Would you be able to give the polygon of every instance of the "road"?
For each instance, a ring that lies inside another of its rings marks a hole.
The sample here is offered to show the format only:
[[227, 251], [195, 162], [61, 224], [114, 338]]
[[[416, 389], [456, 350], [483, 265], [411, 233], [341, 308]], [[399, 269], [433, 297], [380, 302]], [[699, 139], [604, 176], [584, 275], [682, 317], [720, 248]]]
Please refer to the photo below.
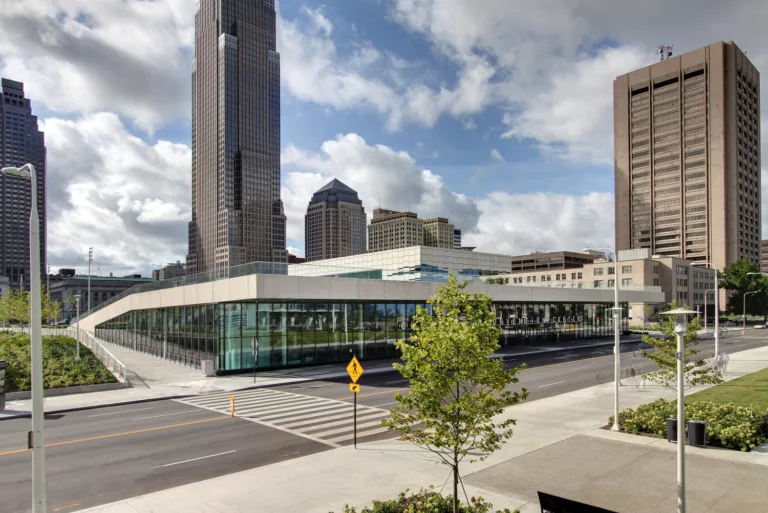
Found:
[[[166, 400], [48, 415], [46, 419], [46, 451], [49, 511], [64, 513], [305, 455], [352, 443], [352, 397], [346, 379], [334, 379], [235, 392], [236, 418], [229, 416], [229, 394], [218, 393], [177, 400]], [[530, 401], [591, 386], [600, 381], [611, 382], [613, 377], [612, 347], [567, 350], [505, 360], [509, 366], [525, 363], [530, 367], [520, 373], [520, 383], [513, 388], [527, 387]], [[0, 422], [0, 493], [4, 513], [29, 512], [31, 499], [31, 453], [25, 449], [29, 419], [13, 419]], [[407, 384], [395, 371], [376, 374], [364, 374], [360, 380], [362, 390], [358, 397], [358, 440], [365, 442], [394, 436], [380, 427], [380, 421], [394, 404], [393, 394], [398, 391], [407, 393]], [[735, 335], [721, 340], [722, 349], [730, 353], [765, 345], [767, 332], [751, 330], [745, 338]], [[644, 358], [631, 355], [640, 343], [623, 345], [622, 367], [634, 366], [638, 373], [653, 370]], [[704, 356], [712, 353], [713, 342], [705, 339], [700, 346]]]

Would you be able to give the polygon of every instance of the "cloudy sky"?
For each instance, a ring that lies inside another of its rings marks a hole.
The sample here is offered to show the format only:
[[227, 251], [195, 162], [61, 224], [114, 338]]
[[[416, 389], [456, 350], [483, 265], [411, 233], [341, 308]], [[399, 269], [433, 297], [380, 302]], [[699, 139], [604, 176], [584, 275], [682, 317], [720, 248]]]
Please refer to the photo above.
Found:
[[[303, 255], [303, 218], [311, 193], [335, 176], [358, 191], [369, 214], [376, 207], [414, 210], [424, 217], [444, 215], [464, 231], [464, 243], [489, 252], [516, 253], [610, 244], [613, 238], [612, 81], [615, 76], [656, 61], [655, 45], [673, 43], [677, 54], [720, 40], [735, 40], [760, 70], [768, 69], [768, 3], [764, 0], [645, 0], [324, 0], [280, 0], [277, 45], [282, 61], [282, 195], [288, 219], [289, 246]], [[166, 262], [185, 259], [190, 211], [190, 72], [194, 49], [194, 0], [3, 0], [0, 23], [0, 76], [23, 82], [46, 135], [48, 150], [49, 262], [53, 268], [75, 267], [82, 271], [89, 246], [95, 247], [95, 265], [103, 272], [148, 271]]]

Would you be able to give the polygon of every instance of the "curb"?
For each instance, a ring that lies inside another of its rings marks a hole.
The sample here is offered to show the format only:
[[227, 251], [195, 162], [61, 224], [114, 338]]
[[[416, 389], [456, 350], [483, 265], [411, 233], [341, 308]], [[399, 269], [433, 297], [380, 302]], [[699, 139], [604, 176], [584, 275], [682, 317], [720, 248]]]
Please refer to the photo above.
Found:
[[[101, 404], [51, 410], [46, 410], [45, 414], [65, 413], [99, 408], [166, 400], [199, 396], [201, 394], [183, 394], [150, 398], [114, 402]], [[347, 376], [346, 371], [307, 377], [294, 378], [280, 383], [267, 383], [250, 385], [231, 390], [231, 392], [281, 386], [318, 380], [341, 378]], [[598, 343], [567, 348], [545, 349], [521, 353], [492, 355], [491, 358], [511, 359], [521, 356], [526, 356], [538, 354], [552, 353], [570, 349], [574, 350], [610, 346], [614, 345], [614, 341], [607, 341]], [[31, 417], [31, 412], [14, 415], [0, 415], [0, 421]], [[379, 367], [365, 372], [368, 374], [378, 374], [392, 371], [392, 367]], [[635, 343], [641, 340], [622, 340], [620, 344]]]

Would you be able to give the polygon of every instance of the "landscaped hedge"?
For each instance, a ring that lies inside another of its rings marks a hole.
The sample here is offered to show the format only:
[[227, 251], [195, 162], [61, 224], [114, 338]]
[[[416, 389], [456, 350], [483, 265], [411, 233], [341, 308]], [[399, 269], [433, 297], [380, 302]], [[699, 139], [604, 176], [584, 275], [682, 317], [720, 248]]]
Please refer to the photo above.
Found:
[[[417, 493], [409, 495], [407, 490], [399, 494], [396, 499], [385, 501], [374, 501], [372, 506], [363, 508], [360, 513], [453, 513], [451, 496], [445, 497], [431, 490], [422, 490]], [[461, 503], [459, 507], [459, 513], [490, 513], [493, 506], [481, 497], [472, 497], [469, 504]], [[343, 513], [357, 513], [356, 508], [345, 505]], [[519, 513], [519, 510], [510, 511], [509, 509], [496, 510], [496, 513]]]
[[[80, 361], [75, 361], [76, 349], [76, 340], [65, 336], [43, 336], [43, 385], [45, 389], [97, 384], [113, 383], [117, 380], [102, 364], [87, 347], [80, 345]], [[6, 369], [6, 392], [27, 391], [31, 390], [30, 373], [31, 368], [30, 339], [28, 334], [0, 332], [0, 360], [7, 360], [10, 364]]]
[[[763, 417], [767, 412], [756, 406], [747, 407], [703, 401], [694, 401], [685, 405], [685, 416], [687, 420], [707, 421], [707, 442], [710, 445], [749, 452], [768, 438], [768, 428]], [[619, 427], [627, 433], [666, 436], [666, 419], [676, 417], [677, 409], [676, 401], [659, 399], [654, 402], [642, 405], [636, 409], [627, 409], [619, 413]], [[609, 417], [609, 423], [613, 424], [613, 417]]]

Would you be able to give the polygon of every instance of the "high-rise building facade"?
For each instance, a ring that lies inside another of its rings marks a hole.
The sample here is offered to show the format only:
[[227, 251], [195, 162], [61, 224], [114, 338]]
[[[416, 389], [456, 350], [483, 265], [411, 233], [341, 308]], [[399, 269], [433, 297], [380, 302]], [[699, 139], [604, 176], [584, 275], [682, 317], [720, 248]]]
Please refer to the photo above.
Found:
[[616, 244], [617, 250], [649, 248], [653, 254], [711, 262], [720, 268], [743, 258], [759, 263], [761, 257], [760, 152], [760, 74], [734, 42], [719, 42], [618, 77], [614, 82], [615, 199]]
[[[22, 83], [3, 78], [0, 82], [0, 122], [4, 128], [0, 132], [0, 156], [2, 167], [20, 167], [27, 163], [33, 164], [36, 170], [37, 194], [36, 200], [40, 222], [40, 272], [43, 277], [46, 272], [46, 153], [44, 134], [38, 128], [37, 117], [32, 114], [31, 103], [25, 95]], [[30, 229], [29, 222], [32, 198], [30, 181], [24, 178], [0, 175], [0, 210], [2, 217], [0, 229], [0, 274], [9, 278], [11, 287], [29, 289], [30, 275]]]
[[186, 276], [186, 270], [185, 265], [178, 261], [175, 263], [170, 263], [160, 269], [152, 270], [152, 279], [156, 281], [160, 281], [180, 278]]
[[310, 201], [305, 218], [305, 255], [306, 261], [334, 258], [366, 253], [366, 213], [357, 192], [338, 180], [334, 179], [314, 193]]
[[285, 219], [280, 193], [280, 57], [276, 50], [276, 16], [274, 0], [198, 0], [195, 18], [195, 56], [192, 74], [192, 219], [189, 225], [189, 253], [187, 257], [187, 273], [192, 274], [256, 261], [287, 262]]
[[453, 244], [453, 249], [461, 249], [462, 245], [462, 233], [460, 229], [454, 229]]
[[407, 247], [424, 245], [424, 237], [423, 220], [418, 218], [414, 212], [401, 212], [379, 208], [374, 210], [371, 222], [368, 226], [368, 252], [376, 252]]
[[425, 219], [423, 224], [424, 236], [423, 245], [433, 247], [448, 249], [454, 249], [454, 225], [449, 223], [448, 219], [439, 217], [434, 218]]

